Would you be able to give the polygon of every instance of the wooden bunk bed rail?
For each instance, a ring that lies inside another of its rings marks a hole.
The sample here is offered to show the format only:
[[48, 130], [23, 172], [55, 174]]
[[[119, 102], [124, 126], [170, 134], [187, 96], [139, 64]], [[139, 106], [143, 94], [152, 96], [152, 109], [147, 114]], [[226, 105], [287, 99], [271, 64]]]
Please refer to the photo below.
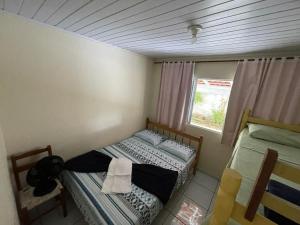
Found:
[[300, 225], [300, 207], [284, 199], [265, 191], [270, 178], [271, 174], [275, 174], [279, 176], [300, 185], [300, 167], [293, 166], [277, 160], [278, 155], [276, 151], [268, 149], [263, 162], [247, 206], [242, 205], [235, 200], [237, 194], [239, 190], [242, 177], [237, 171], [227, 168], [224, 172], [222, 177], [215, 204], [211, 217], [209, 221], [209, 225], [223, 225], [227, 224], [230, 218], [231, 218], [243, 225], [276, 225], [276, 223], [257, 213], [258, 206], [261, 204]]
[[[231, 218], [243, 225], [275, 225], [276, 223], [257, 213], [258, 208], [260, 204], [297, 223], [300, 224], [300, 207], [286, 200], [268, 192], [266, 192], [266, 188], [269, 182], [271, 175], [274, 174], [297, 184], [300, 184], [300, 167], [290, 164], [278, 160], [278, 153], [271, 149], [267, 149], [262, 165], [257, 177], [256, 182], [252, 190], [251, 196], [246, 206], [243, 205], [231, 198], [231, 203], [233, 205], [230, 216], [226, 216], [226, 219], [219, 220], [219, 217], [222, 216], [222, 209], [226, 207], [222, 201], [224, 201], [224, 194], [228, 195], [228, 193], [223, 193], [230, 184], [222, 184], [222, 180], [221, 183], [220, 188], [217, 194], [216, 205], [212, 212], [211, 219], [209, 224], [212, 225], [219, 224], [217, 225], [226, 224], [230, 218]], [[246, 127], [248, 123], [258, 124], [284, 129], [295, 132], [300, 132], [300, 124], [286, 124], [279, 122], [264, 119], [251, 116], [251, 112], [248, 108], [242, 116], [239, 128], [239, 134]], [[231, 173], [224, 173], [223, 177], [229, 176]], [[235, 197], [238, 192], [235, 192], [230, 194]], [[218, 198], [219, 200], [221, 206], [218, 207]], [[219, 222], [226, 220], [226, 223]], [[221, 178], [225, 180], [230, 178]], [[220, 223], [215, 223], [216, 220]]]
[[276, 151], [272, 150], [268, 150], [266, 154], [265, 155], [261, 168], [254, 187], [252, 190], [251, 197], [249, 200], [246, 212], [245, 213], [245, 218], [249, 220], [249, 221], [253, 221], [260, 203], [264, 195], [267, 186], [271, 175], [274, 168], [277, 160], [278, 158], [278, 154]]
[[270, 178], [271, 174], [274, 173], [280, 177], [287, 179], [297, 184], [300, 184], [300, 180], [299, 176], [300, 172], [300, 168], [289, 165], [283, 162], [277, 160], [278, 155], [276, 151], [269, 149], [266, 154], [254, 187], [250, 198], [248, 204], [245, 216], [245, 218], [252, 222], [254, 218], [259, 205], [261, 203], [268, 208], [297, 223], [300, 223], [300, 207], [288, 201], [274, 195], [265, 191]]
[[146, 120], [146, 128], [162, 134], [181, 143], [191, 146], [195, 147], [196, 151], [196, 156], [191, 166], [192, 169], [193, 167], [193, 174], [195, 175], [198, 164], [203, 138], [202, 136], [198, 137], [191, 135], [188, 134], [169, 127], [165, 125], [151, 121], [148, 117]]
[[243, 114], [242, 119], [240, 124], [239, 133], [247, 126], [247, 123], [251, 123], [264, 125], [273, 127], [278, 128], [284, 129], [296, 132], [300, 132], [300, 125], [298, 124], [287, 124], [275, 121], [270, 120], [266, 120], [264, 119], [251, 116], [251, 111], [250, 109], [246, 109]]

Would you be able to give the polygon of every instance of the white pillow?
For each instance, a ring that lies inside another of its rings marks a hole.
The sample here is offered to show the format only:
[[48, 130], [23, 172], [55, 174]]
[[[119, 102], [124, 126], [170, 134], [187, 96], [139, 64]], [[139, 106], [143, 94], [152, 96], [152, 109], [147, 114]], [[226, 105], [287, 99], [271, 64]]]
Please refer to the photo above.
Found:
[[158, 146], [161, 149], [166, 151], [184, 160], [184, 161], [188, 161], [191, 157], [195, 151], [195, 150], [190, 147], [187, 146], [179, 143], [173, 140], [167, 140], [163, 142]]
[[148, 129], [141, 131], [134, 134], [134, 136], [138, 137], [150, 143], [155, 146], [159, 144], [166, 139], [166, 137], [157, 133], [153, 132], [155, 131], [147, 130]]
[[300, 133], [294, 132], [288, 130], [266, 126], [258, 124], [248, 124], [249, 132], [250, 136], [256, 138], [265, 140], [285, 145], [292, 146], [298, 148], [300, 148]]

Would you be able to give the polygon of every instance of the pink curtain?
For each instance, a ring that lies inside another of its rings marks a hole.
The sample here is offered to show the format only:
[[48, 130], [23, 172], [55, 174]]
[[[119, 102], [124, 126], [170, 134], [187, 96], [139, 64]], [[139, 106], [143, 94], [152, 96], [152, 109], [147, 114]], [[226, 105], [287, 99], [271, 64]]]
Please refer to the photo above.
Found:
[[267, 59], [239, 62], [235, 76], [229, 101], [222, 138], [222, 143], [233, 146], [236, 137], [238, 133], [239, 125], [243, 113], [246, 108], [251, 109], [253, 116], [291, 124], [300, 124], [300, 62], [299, 58], [291, 59], [284, 58], [280, 60], [272, 59]]
[[168, 63], [162, 63], [161, 75], [160, 90], [158, 99], [156, 116], [157, 122], [167, 125], [172, 128], [182, 130], [185, 126], [187, 122], [188, 116], [189, 106], [192, 88], [192, 83], [193, 71], [194, 63], [190, 62], [186, 62]]

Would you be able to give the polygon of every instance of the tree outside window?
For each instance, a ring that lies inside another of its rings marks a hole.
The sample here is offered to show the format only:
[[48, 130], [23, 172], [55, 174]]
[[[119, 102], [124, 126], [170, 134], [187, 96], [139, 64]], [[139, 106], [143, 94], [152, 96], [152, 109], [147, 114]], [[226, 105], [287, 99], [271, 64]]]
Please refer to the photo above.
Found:
[[220, 131], [222, 130], [224, 123], [228, 101], [232, 84], [232, 81], [222, 80], [214, 80], [198, 79], [197, 82], [193, 102], [193, 106], [190, 123], [193, 125], [204, 127]]

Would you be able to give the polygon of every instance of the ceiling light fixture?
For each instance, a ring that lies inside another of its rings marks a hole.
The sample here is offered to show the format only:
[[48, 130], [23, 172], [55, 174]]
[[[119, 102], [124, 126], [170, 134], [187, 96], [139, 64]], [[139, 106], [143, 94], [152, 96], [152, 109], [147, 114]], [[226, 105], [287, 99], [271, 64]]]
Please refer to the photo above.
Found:
[[197, 35], [199, 31], [203, 31], [201, 30], [203, 29], [201, 25], [196, 24], [188, 26], [188, 31], [190, 31], [192, 35], [191, 43], [193, 44], [197, 42]]

